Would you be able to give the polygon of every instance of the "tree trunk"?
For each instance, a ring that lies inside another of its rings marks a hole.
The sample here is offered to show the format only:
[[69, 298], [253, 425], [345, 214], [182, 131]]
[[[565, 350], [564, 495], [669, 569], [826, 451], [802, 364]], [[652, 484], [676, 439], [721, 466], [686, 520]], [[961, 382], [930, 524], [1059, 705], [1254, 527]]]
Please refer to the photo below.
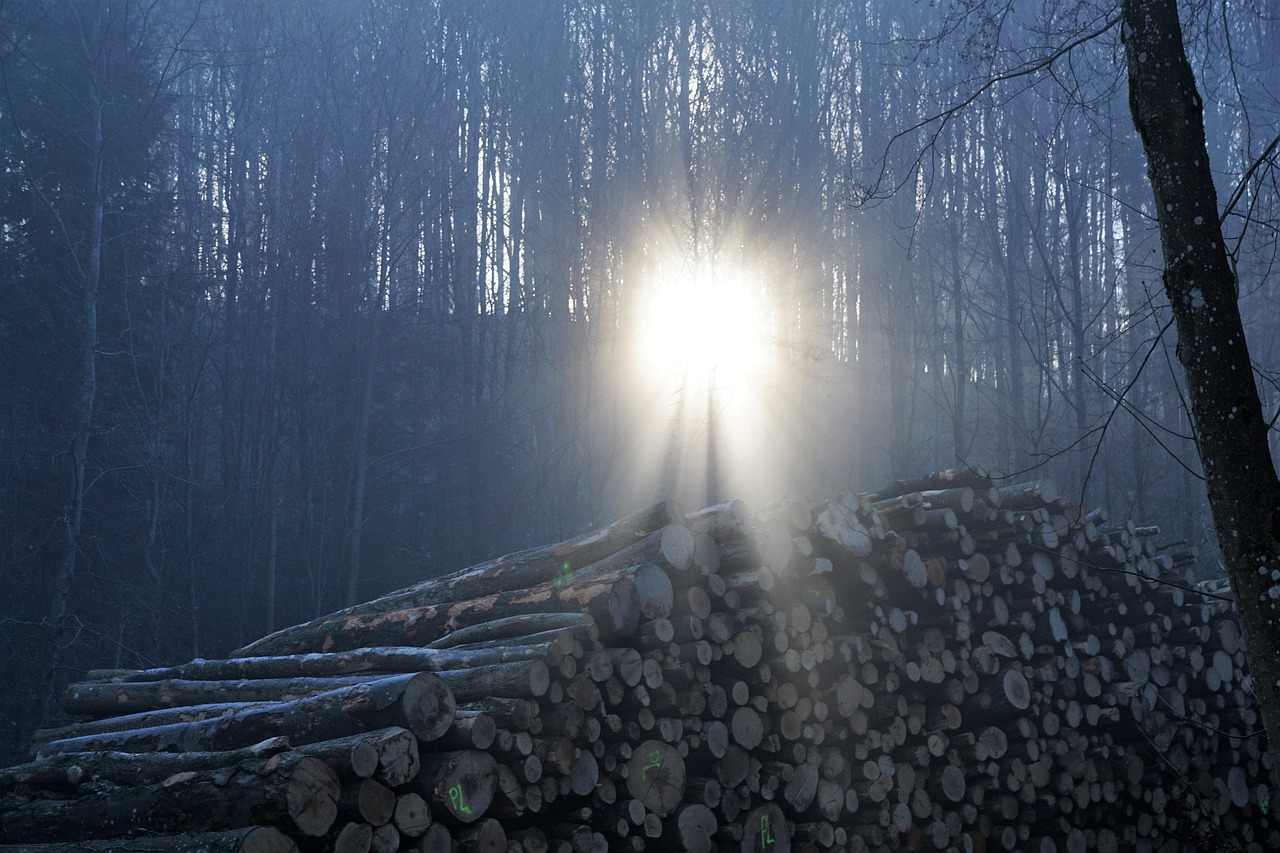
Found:
[[[102, 179], [106, 154], [103, 121], [105, 93], [98, 87], [108, 84], [100, 53], [92, 62], [95, 80], [88, 87], [86, 107], [90, 112], [92, 134], [88, 181], [91, 201], [89, 230], [80, 299], [79, 333], [80, 384], [75, 403], [75, 429], [70, 448], [71, 473], [70, 494], [63, 511], [64, 550], [54, 582], [46, 630], [49, 637], [42, 662], [43, 718], [46, 722], [54, 712], [57, 692], [57, 673], [61, 660], [71, 587], [78, 559], [86, 493], [88, 446], [95, 415], [97, 384], [98, 296], [101, 284], [106, 188]], [[105, 38], [105, 33], [87, 34], [86, 50], [92, 49], [92, 42]], [[104, 24], [100, 19], [96, 25], [100, 30]]]
[[1271, 457], [1267, 422], [1261, 407], [1240, 316], [1237, 283], [1226, 254], [1204, 134], [1202, 105], [1185, 52], [1175, 0], [1124, 0], [1122, 37], [1126, 48], [1131, 115], [1146, 151], [1165, 264], [1164, 284], [1178, 330], [1177, 356], [1185, 371], [1188, 398], [1215, 527], [1249, 649], [1249, 660], [1272, 758], [1273, 785], [1280, 788], [1280, 654], [1280, 535], [1280, 486]]

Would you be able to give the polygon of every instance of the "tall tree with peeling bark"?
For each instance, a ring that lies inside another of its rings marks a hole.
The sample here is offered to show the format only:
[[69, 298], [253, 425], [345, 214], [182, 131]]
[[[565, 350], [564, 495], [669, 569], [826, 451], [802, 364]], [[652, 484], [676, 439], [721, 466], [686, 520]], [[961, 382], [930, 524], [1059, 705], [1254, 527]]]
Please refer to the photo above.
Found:
[[1122, 38], [1128, 67], [1130, 111], [1146, 153], [1159, 227], [1164, 265], [1163, 282], [1178, 330], [1177, 357], [1184, 369], [1194, 431], [1224, 563], [1234, 588], [1271, 755], [1273, 778], [1280, 787], [1280, 486], [1268, 443], [1269, 425], [1263, 413], [1239, 311], [1237, 282], [1226, 252], [1206, 146], [1202, 103], [1186, 56], [1176, 0], [1125, 0], [1122, 5]]

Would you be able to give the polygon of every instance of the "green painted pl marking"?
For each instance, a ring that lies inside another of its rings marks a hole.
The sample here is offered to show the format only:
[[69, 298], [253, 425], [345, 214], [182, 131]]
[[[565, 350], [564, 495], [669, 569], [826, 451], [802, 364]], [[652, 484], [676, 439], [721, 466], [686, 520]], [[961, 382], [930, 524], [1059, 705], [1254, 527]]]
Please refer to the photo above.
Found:
[[648, 763], [642, 767], [642, 781], [647, 781], [647, 774], [650, 769], [660, 769], [662, 762], [662, 751], [659, 749], [651, 751], [648, 755]]
[[573, 575], [569, 562], [566, 561], [561, 565], [553, 582], [556, 587], [562, 587], [568, 585], [571, 581]]
[[471, 807], [467, 805], [462, 787], [459, 785], [453, 785], [448, 791], [450, 800], [454, 807], [454, 809], [462, 814], [470, 814], [472, 811]]
[[760, 816], [760, 831], [761, 847], [767, 847], [772, 845], [776, 842], [771, 829], [770, 817], [765, 815]]

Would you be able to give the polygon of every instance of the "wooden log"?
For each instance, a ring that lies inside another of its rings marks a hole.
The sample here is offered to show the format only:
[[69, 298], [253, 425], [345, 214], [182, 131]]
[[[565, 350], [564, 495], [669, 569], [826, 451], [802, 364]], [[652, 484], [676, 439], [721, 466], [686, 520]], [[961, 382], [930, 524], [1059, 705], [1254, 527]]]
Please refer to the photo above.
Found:
[[701, 804], [690, 804], [681, 807], [674, 821], [664, 822], [664, 838], [676, 850], [682, 850], [691, 853], [709, 853], [716, 849], [715, 837], [719, 824], [711, 808]]
[[826, 502], [817, 510], [814, 530], [817, 535], [815, 543], [822, 552], [820, 543], [827, 543], [856, 558], [861, 558], [871, 555], [873, 543], [872, 535], [857, 517], [856, 507], [841, 499]]
[[454, 853], [455, 843], [451, 830], [440, 822], [433, 822], [427, 831], [417, 843], [408, 849], [418, 853]]
[[390, 787], [398, 787], [416, 777], [420, 768], [418, 739], [409, 730], [399, 727], [393, 727], [333, 740], [301, 745], [293, 750], [299, 754], [315, 756], [330, 765], [344, 782], [360, 778], [372, 778]]
[[474, 669], [452, 670], [435, 674], [446, 683], [458, 702], [476, 703], [495, 698], [520, 699], [541, 697], [547, 693], [551, 683], [550, 673], [545, 663], [537, 660], [528, 660]]
[[705, 533], [711, 536], [718, 542], [725, 540], [744, 537], [751, 532], [751, 514], [745, 503], [739, 500], [731, 500], [713, 506], [707, 507], [687, 515], [684, 522], [688, 529], [696, 535]]
[[[233, 657], [286, 654], [289, 646], [311, 646], [311, 641], [299, 642], [301, 637], [324, 637], [350, 620], [361, 621], [375, 615], [407, 610], [438, 607], [442, 604], [554, 584], [563, 577], [566, 563], [572, 570], [593, 564], [635, 543], [637, 539], [677, 521], [681, 511], [673, 502], [665, 501], [634, 513], [606, 527], [554, 545], [511, 554], [403, 589], [300, 625], [278, 631], [233, 652]], [[460, 622], [464, 627], [475, 622]], [[429, 636], [424, 642], [438, 638]]]
[[278, 755], [265, 760], [256, 768], [240, 767], [230, 771], [206, 771], [178, 773], [159, 784], [115, 789], [58, 800], [34, 800], [28, 803], [0, 804], [0, 842], [41, 841], [73, 841], [116, 837], [138, 833], [202, 832], [249, 826], [259, 823], [288, 824], [304, 835], [316, 837], [326, 834], [337, 816], [338, 778], [328, 766], [313, 757]]
[[[533, 735], [539, 734], [544, 725], [538, 703], [531, 698], [523, 697], [514, 698], [488, 695], [458, 702], [458, 710], [464, 713], [483, 713], [491, 718], [500, 730], [526, 731]], [[540, 681], [540, 677], [536, 672], [530, 671], [529, 676], [531, 683]]]
[[756, 526], [763, 527], [779, 523], [784, 524], [797, 534], [809, 530], [813, 523], [813, 506], [806, 496], [792, 492], [779, 500], [760, 509], [753, 515], [753, 521]]
[[497, 764], [490, 754], [474, 750], [462, 750], [444, 753], [423, 753], [422, 758], [422, 769], [413, 789], [432, 807], [435, 814], [446, 816], [459, 823], [472, 823], [482, 818], [493, 800], [498, 782]]
[[1002, 475], [989, 469], [975, 467], [969, 468], [947, 469], [933, 472], [912, 480], [902, 480], [871, 493], [865, 493], [858, 496], [862, 500], [883, 500], [911, 493], [970, 487], [976, 489], [986, 489], [991, 487], [993, 479], [997, 479]]
[[417, 793], [411, 791], [397, 796], [392, 818], [393, 822], [402, 836], [412, 838], [417, 838], [425, 834], [431, 824], [431, 814], [429, 806], [423, 798]]
[[193, 705], [127, 714], [71, 724], [61, 727], [36, 730], [31, 737], [35, 746], [54, 740], [62, 740], [141, 729], [151, 729], [162, 726], [212, 720], [227, 717], [241, 711], [250, 710], [281, 701], [293, 701], [344, 687], [352, 686], [376, 679], [365, 676], [328, 680], [322, 688], [301, 691], [301, 695], [292, 691], [284, 691], [286, 697], [279, 700], [241, 701]]
[[299, 847], [291, 838], [275, 827], [256, 826], [211, 833], [184, 833], [180, 835], [152, 835], [136, 838], [125, 838], [106, 840], [89, 840], [59, 843], [27, 843], [16, 845], [0, 844], [0, 853], [297, 853]]
[[[99, 681], [81, 682], [70, 685], [64, 693], [64, 706], [69, 713], [118, 713], [135, 709], [108, 704], [100, 708], [90, 705], [82, 707], [77, 702], [103, 701], [99, 697], [150, 690], [163, 691], [163, 687], [141, 687], [139, 682], [190, 681], [229, 681], [251, 679], [325, 678], [385, 673], [410, 673], [482, 667], [520, 660], [535, 659], [546, 655], [546, 644], [511, 643], [499, 648], [482, 650], [385, 647], [358, 648], [340, 652], [239, 658], [223, 660], [199, 660], [178, 666], [136, 671], [106, 683]], [[555, 614], [585, 618], [583, 614]], [[174, 704], [160, 704], [155, 707], [170, 707]], [[193, 704], [185, 701], [176, 704]]]
[[373, 828], [370, 849], [373, 853], [397, 853], [401, 847], [402, 837], [393, 823], [386, 823]]
[[176, 773], [230, 767], [244, 761], [264, 758], [288, 748], [288, 738], [274, 737], [250, 747], [231, 751], [142, 754], [105, 751], [60, 753], [32, 762], [0, 770], [0, 794], [18, 788], [73, 792], [83, 783], [105, 782], [123, 786], [140, 785], [160, 781]]
[[786, 819], [780, 807], [773, 803], [768, 803], [750, 811], [742, 822], [742, 833], [739, 849], [742, 853], [788, 853], [791, 849], [791, 838]]
[[452, 630], [523, 613], [570, 612], [590, 614], [604, 636], [629, 636], [640, 622], [642, 610], [662, 616], [671, 609], [671, 586], [669, 576], [654, 563], [644, 563], [561, 585], [555, 581], [466, 600], [351, 616], [336, 615], [282, 630], [234, 654], [238, 656], [277, 655], [338, 651], [362, 646], [415, 645], [433, 641]]
[[1018, 510], [1036, 509], [1053, 503], [1057, 500], [1059, 493], [1056, 486], [1052, 480], [1045, 479], [1039, 481], [1024, 483], [1001, 487], [999, 491], [1000, 497], [1000, 506], [1005, 509]]
[[649, 812], [660, 817], [671, 814], [683, 799], [686, 777], [684, 761], [678, 751], [669, 744], [655, 740], [647, 740], [638, 744], [626, 765], [626, 788], [631, 797], [641, 801]]
[[381, 826], [392, 819], [396, 803], [396, 795], [391, 789], [371, 779], [365, 779], [343, 787], [338, 800], [339, 814], [363, 821], [374, 827]]
[[506, 853], [507, 847], [507, 836], [502, 824], [496, 819], [489, 818], [481, 821], [476, 825], [459, 831], [454, 835], [459, 853]]
[[457, 711], [453, 725], [433, 743], [433, 749], [443, 750], [450, 749], [473, 749], [486, 750], [495, 742], [497, 727], [495, 721], [487, 714], [477, 711]]
[[365, 823], [357, 821], [351, 821], [338, 826], [326, 840], [330, 849], [335, 853], [369, 853], [372, 847], [373, 827]]
[[489, 621], [451, 632], [425, 646], [430, 649], [445, 649], [480, 642], [518, 638], [539, 633], [567, 628], [585, 628], [594, 640], [598, 640], [598, 629], [590, 615], [578, 613], [547, 613], [542, 614], [523, 614]]
[[83, 714], [101, 717], [120, 715], [115, 722], [96, 721], [45, 731], [44, 739], [55, 739], [129, 728], [141, 728], [202, 718], [199, 711], [203, 705], [214, 709], [241, 704], [290, 701], [386, 676], [374, 674], [334, 677], [215, 681], [170, 680], [129, 684], [87, 683], [70, 685], [63, 698], [63, 709], [70, 714]]
[[125, 752], [214, 751], [237, 748], [282, 734], [295, 743], [309, 743], [351, 735], [368, 729], [398, 726], [408, 729], [422, 741], [431, 741], [447, 730], [455, 714], [455, 699], [440, 676], [430, 672], [387, 677], [289, 702], [258, 705], [219, 718], [53, 741], [42, 746], [41, 756], [64, 752], [111, 749]]

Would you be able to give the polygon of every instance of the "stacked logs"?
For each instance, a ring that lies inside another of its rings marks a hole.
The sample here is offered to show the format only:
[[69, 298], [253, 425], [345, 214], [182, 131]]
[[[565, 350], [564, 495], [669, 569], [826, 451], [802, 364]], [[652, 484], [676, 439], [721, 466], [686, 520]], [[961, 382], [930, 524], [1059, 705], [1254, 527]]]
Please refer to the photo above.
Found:
[[688, 514], [665, 502], [566, 543], [509, 555], [270, 635], [223, 659], [145, 671], [99, 671], [69, 688], [63, 704], [83, 721], [36, 736], [36, 761], [0, 772], [0, 841], [29, 850], [398, 850], [554, 853], [871, 850], [1267, 850], [1280, 848], [1280, 824], [1268, 816], [1269, 770], [1229, 590], [1186, 582], [1192, 551], [1156, 553], [1153, 529], [1117, 524], [1063, 503], [1048, 481], [1000, 487], [982, 471], [948, 471], [868, 495], [844, 495], [816, 506], [792, 496], [753, 515], [736, 501]]

